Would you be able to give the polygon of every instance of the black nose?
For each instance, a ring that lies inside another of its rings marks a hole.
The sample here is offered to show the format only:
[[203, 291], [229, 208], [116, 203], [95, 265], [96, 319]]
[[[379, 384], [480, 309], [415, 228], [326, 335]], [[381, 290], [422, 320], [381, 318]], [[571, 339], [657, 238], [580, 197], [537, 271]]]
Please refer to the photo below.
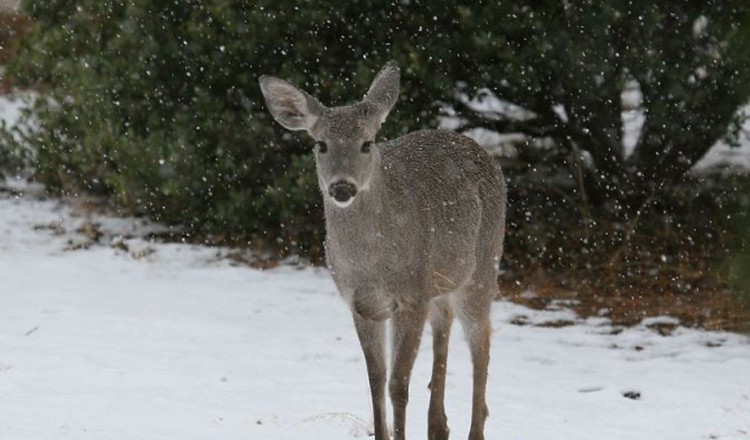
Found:
[[343, 181], [332, 183], [329, 187], [329, 194], [337, 201], [343, 203], [347, 202], [355, 196], [357, 191], [355, 186], [353, 184]]

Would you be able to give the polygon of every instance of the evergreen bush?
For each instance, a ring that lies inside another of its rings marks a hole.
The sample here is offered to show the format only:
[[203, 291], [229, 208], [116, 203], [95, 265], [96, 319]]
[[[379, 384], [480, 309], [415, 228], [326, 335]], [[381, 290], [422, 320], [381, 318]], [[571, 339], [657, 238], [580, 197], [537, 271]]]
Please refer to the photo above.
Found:
[[[40, 122], [37, 132], [26, 140], [36, 151], [36, 176], [50, 188], [65, 193], [92, 193], [109, 197], [133, 214], [143, 213], [160, 221], [184, 226], [187, 233], [215, 240], [270, 245], [280, 251], [320, 257], [323, 231], [321, 205], [309, 139], [286, 133], [272, 121], [262, 103], [257, 78], [268, 72], [290, 80], [320, 97], [322, 101], [336, 106], [362, 97], [374, 74], [387, 59], [396, 58], [416, 84], [427, 76], [421, 52], [430, 40], [434, 12], [444, 16], [454, 8], [437, 5], [425, 11], [416, 4], [387, 6], [338, 0], [318, 4], [277, 1], [193, 0], [178, 2], [99, 0], [44, 0], [23, 2], [23, 10], [35, 21], [31, 34], [22, 43], [22, 55], [11, 70], [18, 83], [38, 88], [47, 99], [39, 100], [32, 114]], [[434, 122], [436, 96], [407, 82], [403, 99], [382, 133], [391, 135]], [[430, 82], [450, 90], [446, 76], [437, 76]], [[421, 37], [411, 38], [417, 29], [425, 29]]]
[[[132, 212], [147, 214], [161, 221], [184, 225], [188, 232], [221, 240], [272, 244], [283, 251], [319, 256], [323, 230], [320, 202], [308, 138], [284, 132], [267, 114], [256, 82], [259, 75], [269, 73], [290, 80], [332, 106], [359, 99], [384, 61], [394, 58], [403, 69], [402, 96], [382, 131], [385, 138], [435, 124], [442, 104], [453, 104], [466, 129], [477, 127], [525, 134], [530, 141], [521, 147], [520, 162], [508, 168], [511, 192], [508, 253], [544, 264], [553, 259], [568, 259], [560, 265], [589, 264], [592, 255], [566, 251], [596, 248], [600, 265], [627, 243], [639, 216], [662, 198], [661, 188], [679, 183], [694, 162], [735, 124], [735, 110], [750, 96], [750, 7], [745, 0], [697, 1], [657, 4], [645, 1], [579, 2], [478, 2], [469, 6], [431, 0], [387, 3], [334, 0], [323, 2], [214, 0], [167, 2], [148, 0], [26, 0], [23, 7], [35, 23], [11, 72], [19, 82], [38, 87], [46, 97], [34, 109], [40, 128], [28, 141], [37, 149], [37, 174], [46, 184], [63, 192], [91, 192], [108, 196]], [[503, 117], [487, 118], [462, 105], [461, 92], [473, 96], [482, 86], [534, 113], [534, 119], [520, 121]], [[638, 82], [647, 123], [631, 154], [624, 153], [620, 95], [627, 85]], [[589, 227], [612, 224], [611, 229], [592, 233], [604, 241], [591, 245]], [[537, 140], [553, 147], [542, 150], [531, 147]], [[560, 226], [572, 234], [555, 241]], [[536, 209], [544, 204], [547, 213], [536, 218]], [[671, 207], [660, 206], [660, 211], [669, 215]], [[524, 217], [531, 212], [536, 224]]]
[[[13, 59], [17, 49], [17, 43], [29, 25], [28, 17], [5, 11], [0, 12], [0, 13], [0, 65], [6, 65], [9, 61]], [[14, 138], [7, 132], [9, 132], [4, 123], [0, 123], [0, 178], [2, 178], [4, 173], [13, 172], [19, 168], [21, 161], [18, 155], [19, 152], [13, 147], [14, 143]], [[0, 76], [0, 91], [4, 92], [8, 92], [9, 87], [4, 74]]]

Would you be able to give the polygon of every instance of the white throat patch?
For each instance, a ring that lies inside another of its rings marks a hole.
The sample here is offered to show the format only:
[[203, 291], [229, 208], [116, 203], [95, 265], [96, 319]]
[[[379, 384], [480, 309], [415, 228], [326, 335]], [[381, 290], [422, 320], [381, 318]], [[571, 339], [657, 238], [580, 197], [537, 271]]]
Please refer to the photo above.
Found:
[[352, 197], [345, 202], [342, 202], [338, 201], [334, 198], [331, 198], [335, 204], [337, 206], [341, 208], [345, 208], [349, 206], [353, 203], [355, 197]]

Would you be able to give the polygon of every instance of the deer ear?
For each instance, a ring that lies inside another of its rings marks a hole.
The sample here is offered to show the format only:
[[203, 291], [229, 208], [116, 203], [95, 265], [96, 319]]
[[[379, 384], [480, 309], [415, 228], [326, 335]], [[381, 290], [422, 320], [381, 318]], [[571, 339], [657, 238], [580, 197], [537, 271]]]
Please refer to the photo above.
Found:
[[400, 77], [400, 70], [395, 61], [391, 60], [382, 68], [375, 78], [364, 98], [364, 102], [373, 105], [380, 123], [384, 121], [395, 104], [399, 95]]
[[286, 81], [273, 77], [264, 75], [259, 78], [260, 87], [269, 110], [276, 121], [287, 129], [294, 130], [310, 130], [322, 114], [325, 108], [319, 101]]

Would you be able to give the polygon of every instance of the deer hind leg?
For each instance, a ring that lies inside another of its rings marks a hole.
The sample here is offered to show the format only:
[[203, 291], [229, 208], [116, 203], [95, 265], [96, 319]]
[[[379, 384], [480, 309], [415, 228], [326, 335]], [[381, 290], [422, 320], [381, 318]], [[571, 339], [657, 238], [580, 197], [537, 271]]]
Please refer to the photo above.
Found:
[[365, 358], [372, 400], [375, 440], [388, 440], [389, 436], [387, 427], [386, 414], [385, 388], [387, 375], [385, 349], [385, 321], [377, 321], [364, 318], [355, 312], [353, 316], [356, 329]]
[[484, 425], [489, 413], [486, 403], [486, 390], [488, 374], [488, 368], [490, 353], [490, 339], [491, 333], [490, 308], [494, 292], [486, 283], [469, 285], [459, 300], [461, 305], [457, 305], [457, 313], [465, 332], [470, 349], [473, 367], [472, 413], [469, 440], [484, 440]]
[[427, 312], [426, 305], [413, 310], [402, 310], [395, 313], [392, 320], [393, 326], [393, 366], [389, 383], [389, 390], [393, 408], [394, 422], [394, 440], [405, 440], [405, 430], [406, 408], [408, 402], [410, 377], [419, 346]]
[[448, 440], [449, 432], [444, 406], [444, 395], [445, 387], [449, 337], [453, 318], [453, 314], [448, 297], [441, 297], [432, 301], [429, 312], [429, 318], [433, 334], [433, 365], [430, 386], [431, 394], [428, 415], [428, 440]]

